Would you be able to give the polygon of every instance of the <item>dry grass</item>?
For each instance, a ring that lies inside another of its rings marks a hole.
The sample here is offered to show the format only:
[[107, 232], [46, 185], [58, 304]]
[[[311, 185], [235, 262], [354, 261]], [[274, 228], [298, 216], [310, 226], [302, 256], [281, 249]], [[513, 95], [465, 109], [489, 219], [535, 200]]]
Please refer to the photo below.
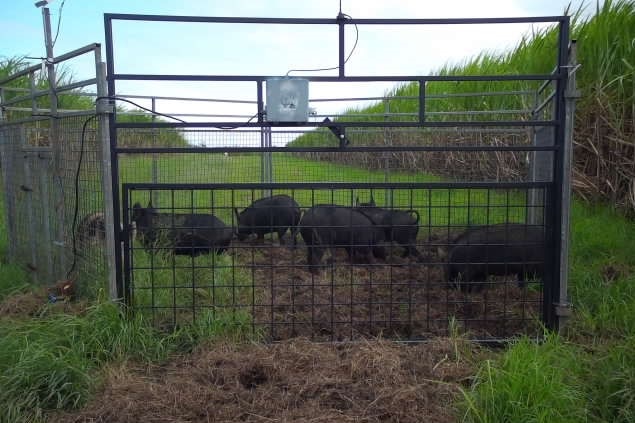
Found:
[[120, 366], [109, 369], [103, 388], [86, 408], [78, 412], [53, 415], [49, 421], [62, 423], [97, 422], [289, 422], [293, 421], [322, 422], [419, 422], [423, 421], [450, 422], [456, 421], [451, 403], [458, 397], [460, 385], [468, 385], [475, 370], [471, 348], [476, 348], [461, 341], [440, 338], [432, 342], [410, 346], [375, 340], [364, 341], [356, 344], [315, 344], [302, 339], [271, 345], [239, 344], [219, 344], [201, 348], [192, 355], [177, 359], [166, 365], [149, 367]]

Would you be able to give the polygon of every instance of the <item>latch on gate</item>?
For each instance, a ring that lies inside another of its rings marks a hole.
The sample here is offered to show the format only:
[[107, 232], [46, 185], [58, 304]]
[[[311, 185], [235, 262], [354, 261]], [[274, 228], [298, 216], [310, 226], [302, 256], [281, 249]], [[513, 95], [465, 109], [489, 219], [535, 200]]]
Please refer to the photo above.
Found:
[[[335, 125], [330, 125], [326, 127], [338, 138], [340, 144], [340, 148], [344, 148], [345, 147], [349, 144], [349, 140], [347, 138], [345, 134], [345, 128], [341, 126]], [[332, 121], [327, 117], [322, 121], [325, 123], [329, 123]]]

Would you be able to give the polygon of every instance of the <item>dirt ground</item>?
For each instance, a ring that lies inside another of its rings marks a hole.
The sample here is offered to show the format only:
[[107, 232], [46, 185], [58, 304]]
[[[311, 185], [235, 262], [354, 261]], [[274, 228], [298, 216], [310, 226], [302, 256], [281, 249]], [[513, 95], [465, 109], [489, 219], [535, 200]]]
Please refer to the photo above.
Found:
[[117, 423], [204, 422], [435, 422], [454, 422], [458, 420], [452, 405], [460, 395], [459, 387], [468, 387], [475, 370], [473, 363], [482, 358], [482, 352], [474, 352], [474, 345], [439, 337], [433, 341], [414, 345], [400, 344], [379, 340], [342, 344], [314, 343], [301, 338], [274, 344], [217, 344], [201, 347], [190, 355], [178, 358], [163, 366], [143, 367], [127, 364], [109, 369], [102, 389], [86, 407], [75, 412], [51, 415], [49, 421], [58, 423], [103, 422]]
[[280, 340], [301, 336], [320, 341], [344, 341], [366, 337], [384, 336], [393, 339], [426, 339], [438, 336], [448, 336], [453, 329], [475, 339], [509, 338], [519, 334], [535, 334], [539, 329], [538, 321], [542, 307], [542, 293], [537, 285], [528, 289], [519, 288], [516, 280], [508, 277], [493, 277], [485, 288], [478, 292], [466, 293], [452, 287], [445, 281], [440, 260], [434, 253], [425, 253], [419, 258], [401, 258], [397, 249], [386, 261], [377, 261], [373, 264], [350, 264], [345, 251], [339, 249], [332, 264], [327, 264], [327, 258], [317, 274], [311, 273], [306, 264], [306, 251], [302, 246], [295, 249], [264, 244], [254, 256], [248, 248], [240, 250], [243, 255], [236, 261], [245, 264], [252, 276], [252, 282], [256, 292], [256, 303], [253, 308], [254, 322], [262, 328], [269, 339]]

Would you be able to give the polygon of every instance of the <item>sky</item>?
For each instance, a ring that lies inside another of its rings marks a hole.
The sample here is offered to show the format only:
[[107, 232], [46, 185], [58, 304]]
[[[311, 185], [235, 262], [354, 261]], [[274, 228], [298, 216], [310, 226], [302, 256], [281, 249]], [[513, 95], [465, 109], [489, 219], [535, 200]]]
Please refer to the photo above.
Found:
[[[114, 54], [115, 71], [121, 73], [284, 75], [291, 69], [310, 69], [337, 66], [337, 26], [153, 23], [118, 21], [114, 25]], [[429, 74], [447, 63], [458, 63], [482, 51], [503, 51], [516, 45], [522, 36], [532, 31], [532, 24], [495, 25], [400, 27], [359, 26], [357, 45], [346, 65], [347, 75], [402, 75]], [[336, 18], [340, 0], [152, 0], [53, 0], [49, 5], [54, 34], [57, 28], [62, 2], [61, 19], [55, 49], [56, 56], [93, 42], [104, 44], [104, 13], [126, 13], [176, 15], [318, 18]], [[569, 3], [576, 9], [582, 0], [341, 0], [342, 12], [354, 18], [455, 18], [549, 16], [562, 15]], [[0, 0], [2, 4], [0, 19], [0, 57], [43, 57], [44, 51], [41, 10], [34, 6], [35, 0]], [[181, 83], [119, 82], [116, 93], [163, 96], [256, 100], [254, 83]], [[253, 115], [254, 105], [158, 100], [157, 109], [165, 113], [234, 114], [242, 116]], [[382, 96], [394, 83], [322, 84], [310, 84], [309, 98], [356, 97]], [[94, 77], [93, 58], [85, 57], [68, 63], [66, 69], [76, 80]], [[367, 102], [321, 102], [312, 104], [318, 114], [336, 113], [345, 107], [362, 106]], [[346, 53], [350, 52], [356, 36], [355, 27], [348, 25], [346, 32]], [[337, 75], [336, 70], [317, 72], [298, 72], [291, 75]], [[150, 106], [149, 101], [137, 100], [144, 106]], [[186, 117], [191, 121], [210, 118]], [[585, 8], [592, 12], [595, 3]]]

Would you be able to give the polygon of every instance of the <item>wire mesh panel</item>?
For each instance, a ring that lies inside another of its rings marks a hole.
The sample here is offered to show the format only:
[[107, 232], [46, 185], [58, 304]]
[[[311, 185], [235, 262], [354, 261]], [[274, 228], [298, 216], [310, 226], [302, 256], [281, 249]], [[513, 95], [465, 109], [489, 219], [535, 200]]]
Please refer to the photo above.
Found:
[[95, 281], [103, 281], [105, 269], [104, 257], [106, 253], [104, 246], [105, 234], [101, 166], [101, 148], [95, 137], [96, 125], [92, 120], [84, 127], [87, 117], [65, 117], [57, 120], [57, 135], [60, 140], [60, 149], [56, 152], [50, 142], [48, 122], [26, 122], [4, 125], [0, 130], [0, 136], [2, 140], [3, 198], [10, 244], [9, 251], [13, 259], [31, 271], [35, 280], [42, 284], [52, 285], [73, 275], [77, 277], [79, 288], [96, 289]]
[[[479, 339], [506, 338], [521, 333], [536, 333], [541, 319], [550, 327], [557, 326], [556, 303], [562, 303], [560, 250], [563, 207], [565, 98], [569, 21], [567, 17], [477, 19], [299, 19], [116, 15], [105, 15], [109, 101], [113, 105], [122, 99], [122, 86], [165, 87], [171, 91], [199, 86], [208, 98], [165, 97], [160, 108], [153, 97], [132, 93], [131, 98], [151, 100], [152, 120], [136, 121], [116, 111], [110, 118], [111, 149], [114, 171], [115, 222], [123, 225], [124, 262], [118, 264], [118, 287], [129, 304], [163, 328], [194, 321], [248, 325], [271, 340], [304, 335], [316, 340], [348, 340], [379, 335], [413, 341], [457, 329]], [[157, 74], [114, 67], [116, 52], [113, 22], [145, 25], [149, 28], [195, 22], [209, 28], [239, 27], [336, 28], [339, 66], [310, 73], [290, 65], [285, 78], [299, 78], [309, 85], [308, 104], [294, 102], [302, 96], [270, 94], [281, 75], [250, 74], [251, 69], [222, 74], [223, 63], [198, 74]], [[470, 75], [449, 71], [434, 75], [349, 74], [346, 67], [347, 26], [398, 28], [424, 29], [432, 26], [552, 23], [559, 36], [553, 40], [554, 60], [533, 74]], [[365, 84], [397, 84], [380, 97], [347, 95]], [[283, 119], [271, 110], [309, 107], [301, 119]], [[169, 110], [165, 104], [180, 105], [182, 110]]]
[[[446, 185], [404, 184], [351, 184], [336, 188], [323, 184], [277, 184], [272, 186], [219, 184], [175, 187], [168, 184], [125, 184], [124, 221], [127, 229], [135, 222], [136, 232], [128, 231], [124, 242], [128, 301], [160, 327], [172, 327], [197, 320], [251, 326], [253, 331], [273, 340], [303, 335], [315, 340], [348, 340], [381, 335], [403, 340], [414, 340], [449, 333], [451, 326], [477, 339], [505, 338], [522, 333], [536, 334], [543, 309], [545, 278], [549, 277], [547, 258], [550, 252], [545, 221], [529, 224], [528, 190], [537, 190], [545, 200], [548, 196], [544, 184], [493, 188], [451, 184]], [[161, 199], [161, 207], [148, 204], [153, 195]], [[273, 188], [272, 197], [262, 197], [263, 188]], [[545, 201], [534, 214], [544, 215]], [[390, 204], [382, 195], [389, 190]]]

